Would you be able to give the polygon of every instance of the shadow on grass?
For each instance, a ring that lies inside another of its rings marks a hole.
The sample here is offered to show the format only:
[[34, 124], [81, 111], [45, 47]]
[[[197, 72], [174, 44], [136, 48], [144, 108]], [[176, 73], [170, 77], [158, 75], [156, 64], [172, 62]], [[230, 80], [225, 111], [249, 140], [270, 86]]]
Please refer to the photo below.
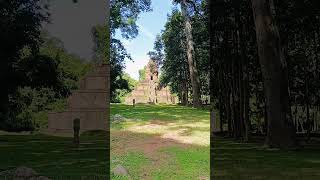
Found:
[[[124, 165], [129, 171], [128, 179], [198, 179], [201, 177], [207, 177], [209, 180], [210, 166], [210, 162], [209, 147], [182, 143], [173, 139], [162, 138], [160, 134], [154, 134], [140, 133], [127, 131], [111, 130], [111, 167], [113, 168], [119, 164]], [[115, 177], [114, 173], [111, 177]]]
[[72, 138], [60, 137], [55, 137], [38, 134], [39, 135], [33, 135], [15, 136], [11, 135], [5, 136], [0, 136], [0, 172], [6, 170], [15, 168], [19, 166], [26, 166], [32, 168], [41, 175], [46, 176], [53, 179], [58, 178], [79, 179], [82, 177], [88, 177], [85, 179], [90, 179], [94, 177], [98, 179], [103, 179], [107, 178], [105, 169], [109, 161], [106, 156], [106, 152], [109, 148], [104, 135], [102, 134], [97, 135], [90, 134], [86, 134], [80, 137], [80, 144], [79, 148], [75, 147]]
[[[317, 147], [309, 147], [296, 151], [269, 150], [262, 148], [262, 144], [252, 143], [244, 143], [236, 142], [231, 139], [216, 137], [215, 136], [214, 141], [213, 155], [214, 159], [214, 171], [215, 179], [268, 179], [320, 179], [320, 153], [319, 155], [320, 145]], [[260, 142], [256, 138], [255, 142]]]
[[[138, 105], [135, 107], [129, 105], [119, 104], [111, 104], [111, 115], [120, 115], [126, 118], [123, 122], [111, 124], [111, 153], [112, 157], [111, 162], [112, 168], [120, 163], [126, 166], [129, 170], [129, 177], [135, 179], [209, 179], [210, 167], [209, 128], [210, 130], [209, 117], [209, 112], [206, 110], [201, 110], [188, 107], [173, 105]], [[139, 157], [145, 162], [141, 163], [135, 157]], [[116, 180], [120, 178], [113, 175]]]

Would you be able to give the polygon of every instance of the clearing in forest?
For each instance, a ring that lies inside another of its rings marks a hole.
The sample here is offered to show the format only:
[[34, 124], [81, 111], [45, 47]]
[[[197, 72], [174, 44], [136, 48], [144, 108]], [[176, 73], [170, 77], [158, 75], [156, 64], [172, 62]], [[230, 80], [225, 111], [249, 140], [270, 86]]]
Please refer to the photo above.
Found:
[[[134, 107], [131, 105], [111, 104], [111, 159], [112, 179], [209, 179], [210, 169], [210, 150], [209, 146], [210, 142], [209, 136], [210, 132], [209, 113], [207, 110], [202, 110], [186, 107], [174, 105], [137, 105]], [[122, 176], [114, 174], [114, 169], [119, 166], [124, 168], [128, 171], [126, 176]]]

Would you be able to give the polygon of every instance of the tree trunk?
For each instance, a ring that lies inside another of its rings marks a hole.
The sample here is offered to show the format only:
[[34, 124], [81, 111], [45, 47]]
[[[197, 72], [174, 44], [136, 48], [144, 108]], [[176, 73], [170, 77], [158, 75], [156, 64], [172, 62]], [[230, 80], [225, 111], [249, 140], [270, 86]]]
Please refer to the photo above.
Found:
[[218, 73], [219, 74], [218, 77], [219, 85], [218, 83], [219, 91], [218, 97], [219, 103], [218, 101], [219, 105], [219, 112], [220, 132], [223, 132], [224, 117], [223, 108], [223, 92], [221, 92], [225, 89], [223, 88], [222, 75], [221, 68], [219, 68]]
[[241, 74], [242, 78], [240, 79], [241, 83], [241, 90], [242, 94], [241, 97], [242, 101], [241, 103], [243, 107], [241, 109], [242, 111], [241, 116], [243, 117], [244, 129], [244, 141], [247, 142], [249, 141], [251, 130], [250, 131], [251, 125], [251, 123], [249, 117], [250, 106], [249, 105], [250, 96], [249, 85], [248, 64], [248, 60], [246, 56], [245, 55], [245, 40], [244, 36], [245, 32], [245, 26], [241, 20], [241, 15], [242, 14], [238, 13], [236, 18], [237, 22], [237, 26], [239, 35], [238, 39], [239, 43], [239, 48], [241, 59], [240, 57], [241, 63]]
[[190, 76], [192, 86], [193, 96], [193, 107], [199, 107], [201, 106], [200, 93], [200, 82], [197, 69], [196, 62], [194, 59], [194, 54], [195, 50], [194, 49], [194, 45], [192, 33], [192, 27], [190, 18], [187, 11], [187, 4], [186, 0], [181, 0], [180, 5], [181, 3], [182, 16], [184, 17], [185, 25], [185, 30], [187, 41], [187, 57], [189, 66]]
[[187, 83], [186, 81], [188, 80], [183, 80], [182, 84], [181, 85], [181, 103], [183, 106], [187, 106], [188, 105], [187, 90]]
[[[214, 57], [213, 48], [214, 36], [213, 32], [214, 22], [213, 9], [214, 9], [212, 0], [208, 0], [209, 10], [208, 8], [209, 14], [209, 26], [210, 46], [209, 56], [210, 76], [210, 105], [212, 109], [211, 108], [211, 112], [213, 108], [213, 102], [214, 94], [213, 89], [214, 91], [214, 73], [213, 69], [214, 63]], [[214, 161], [213, 148], [214, 150], [213, 137], [214, 139], [212, 128], [212, 122], [210, 122], [210, 131], [211, 129], [210, 138], [210, 168], [210, 177], [213, 177], [214, 175]], [[219, 113], [220, 123], [221, 121], [221, 112], [220, 111]], [[221, 105], [219, 101], [219, 111], [221, 110]], [[210, 112], [210, 120], [212, 119], [212, 115]]]
[[296, 146], [295, 135], [289, 113], [289, 103], [288, 80], [286, 72], [287, 67], [285, 61], [281, 57], [280, 36], [272, 14], [271, 8], [268, 0], [252, 0], [252, 6], [256, 30], [256, 35], [259, 55], [259, 59], [264, 80], [265, 89], [268, 124], [267, 145], [272, 147], [289, 148]]
[[[308, 75], [306, 75], [305, 84], [305, 92], [306, 90], [305, 94], [306, 92], [305, 97], [306, 95], [305, 100], [306, 110], [306, 114], [307, 120], [306, 118], [307, 130], [307, 141], [311, 140], [310, 139], [311, 128], [310, 113], [310, 109], [309, 94], [309, 80]], [[307, 72], [308, 74], [308, 71]]]

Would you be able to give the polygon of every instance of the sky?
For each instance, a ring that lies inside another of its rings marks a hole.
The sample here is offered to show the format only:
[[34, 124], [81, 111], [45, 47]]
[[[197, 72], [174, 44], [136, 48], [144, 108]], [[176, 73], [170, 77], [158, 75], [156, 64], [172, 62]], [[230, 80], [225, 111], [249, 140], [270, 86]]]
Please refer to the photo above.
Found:
[[[49, 32], [52, 35], [62, 40], [67, 51], [88, 60], [92, 58], [92, 53], [93, 43], [91, 34], [91, 30], [94, 25], [103, 24], [106, 20], [108, 12], [106, 1], [102, 0], [78, 0], [78, 3], [74, 4], [71, 0], [50, 0], [51, 24], [47, 24], [45, 27]], [[137, 22], [139, 29], [139, 34], [134, 40], [127, 40], [117, 36], [123, 43], [125, 47], [130, 54], [133, 60], [126, 60], [126, 67], [125, 71], [133, 78], [139, 80], [139, 75], [138, 71], [144, 67], [148, 62], [149, 58], [147, 54], [148, 52], [153, 50], [154, 43], [156, 35], [160, 33], [164, 28], [164, 26], [167, 20], [167, 15], [171, 13], [173, 7], [172, 0], [152, 0], [152, 7], [153, 11], [141, 14]]]
[[[133, 60], [134, 61], [126, 60], [126, 67], [125, 72], [129, 74], [133, 78], [137, 80], [139, 79], [139, 69], [141, 69], [148, 63], [149, 59], [148, 52], [153, 50], [154, 43], [156, 35], [160, 33], [164, 28], [164, 26], [167, 20], [167, 15], [171, 13], [173, 7], [172, 0], [152, 0], [152, 7], [153, 11], [141, 14], [139, 20], [138, 18], [137, 24], [139, 27], [139, 34], [136, 38], [132, 40], [128, 40], [120, 38], [128, 52], [129, 52]], [[116, 36], [119, 37], [121, 36]]]
[[92, 27], [99, 24], [104, 24], [108, 20], [107, 15], [109, 11], [107, 1], [95, 0], [78, 0], [78, 3], [73, 3], [73, 0], [51, 0], [49, 5], [51, 16], [51, 23], [46, 25], [45, 24], [45, 29], [53, 36], [57, 37], [63, 42], [66, 49], [69, 53], [75, 54], [83, 58], [88, 60], [92, 58], [92, 52], [93, 44], [91, 32]]

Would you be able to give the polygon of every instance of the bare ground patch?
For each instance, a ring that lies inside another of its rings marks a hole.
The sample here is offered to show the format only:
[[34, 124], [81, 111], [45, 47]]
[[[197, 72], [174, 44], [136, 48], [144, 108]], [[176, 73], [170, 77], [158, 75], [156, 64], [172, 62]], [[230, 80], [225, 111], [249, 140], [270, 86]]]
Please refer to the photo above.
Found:
[[111, 132], [111, 152], [112, 156], [120, 156], [125, 155], [129, 152], [142, 152], [150, 161], [152, 163], [142, 167], [140, 171], [142, 172], [143, 179], [147, 180], [152, 179], [152, 172], [165, 166], [169, 165], [170, 161], [174, 161], [174, 157], [166, 153], [161, 151], [162, 148], [166, 148], [175, 146], [176, 147], [186, 148], [191, 147], [191, 145], [183, 144], [171, 139], [165, 139], [158, 135], [143, 134], [135, 133], [127, 131], [122, 131], [116, 130]]
[[131, 124], [124, 130], [136, 133], [156, 134], [160, 135], [161, 138], [166, 139], [170, 139], [178, 142], [183, 144], [187, 144], [205, 146], [209, 146], [210, 144], [210, 137], [209, 128], [210, 128], [208, 124], [201, 122], [184, 123], [180, 122], [169, 122], [157, 120], [154, 120], [150, 122], [145, 124]]
[[[188, 179], [203, 179], [208, 179], [207, 165], [202, 163], [207, 160], [201, 153], [205, 151], [205, 153], [210, 154], [205, 150], [209, 149], [210, 141], [210, 127], [208, 113], [205, 111], [199, 111], [195, 109], [181, 108], [178, 106], [171, 107], [165, 106], [152, 106], [137, 108], [130, 108], [120, 112], [121, 108], [127, 107], [115, 106], [113, 113], [123, 115], [127, 120], [113, 124], [115, 128], [111, 128], [111, 153], [112, 161], [116, 164], [125, 164], [129, 170], [129, 174], [139, 179], [156, 179], [163, 178], [167, 179], [180, 177], [179, 173]], [[147, 161], [138, 165], [131, 159], [135, 159], [136, 154], [143, 154], [140, 159], [146, 158]], [[199, 156], [200, 162], [193, 158]], [[153, 112], [150, 114], [150, 109]]]
[[125, 154], [126, 152], [133, 151], [139, 151], [144, 153], [148, 158], [152, 159], [156, 159], [160, 152], [159, 150], [162, 148], [174, 146], [182, 147], [183, 148], [187, 148], [191, 146], [187, 144], [183, 144], [171, 139], [167, 139], [163, 138], [159, 135], [139, 134], [126, 131], [120, 131], [116, 130], [118, 131], [111, 131], [111, 147], [112, 151], [116, 154]]

